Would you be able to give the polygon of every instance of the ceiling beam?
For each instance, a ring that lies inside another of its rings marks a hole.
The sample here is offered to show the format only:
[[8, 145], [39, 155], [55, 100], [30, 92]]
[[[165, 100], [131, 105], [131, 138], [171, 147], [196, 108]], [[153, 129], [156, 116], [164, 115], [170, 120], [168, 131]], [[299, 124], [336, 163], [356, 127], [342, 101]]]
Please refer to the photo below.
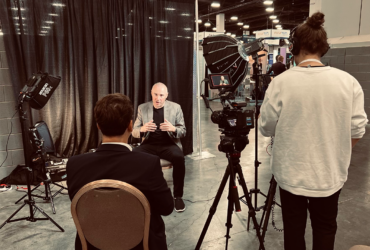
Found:
[[261, 3], [264, 1], [262, 0], [254, 0], [246, 3], [238, 4], [238, 5], [226, 8], [224, 8], [221, 10], [207, 14], [205, 14], [198, 17], [200, 18], [207, 17], [212, 15], [216, 15], [221, 13], [225, 13], [224, 12], [236, 9], [249, 5], [254, 4]]

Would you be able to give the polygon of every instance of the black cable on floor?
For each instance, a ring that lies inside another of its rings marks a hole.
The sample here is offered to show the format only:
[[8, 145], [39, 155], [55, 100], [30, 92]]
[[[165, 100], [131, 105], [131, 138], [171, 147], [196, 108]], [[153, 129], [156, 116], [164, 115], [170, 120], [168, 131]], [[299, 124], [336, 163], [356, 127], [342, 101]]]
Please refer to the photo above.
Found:
[[[4, 160], [1, 164], [0, 166], [1, 168], [7, 159], [8, 155], [8, 144], [10, 136], [12, 132], [12, 120], [11, 122], [11, 126], [9, 134], [7, 140], [6, 147], [5, 151], [6, 149], [6, 156]], [[15, 117], [14, 116], [18, 113], [18, 109], [13, 115], [11, 118], [11, 119]]]

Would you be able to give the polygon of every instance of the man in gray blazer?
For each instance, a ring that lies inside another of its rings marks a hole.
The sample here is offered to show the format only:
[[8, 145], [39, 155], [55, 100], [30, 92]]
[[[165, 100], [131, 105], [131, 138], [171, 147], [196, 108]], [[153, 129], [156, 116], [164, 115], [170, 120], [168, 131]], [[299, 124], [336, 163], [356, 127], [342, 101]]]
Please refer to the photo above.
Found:
[[138, 114], [133, 128], [132, 136], [136, 138], [144, 138], [140, 146], [134, 149], [134, 151], [143, 152], [159, 156], [161, 158], [172, 162], [173, 166], [174, 200], [176, 213], [185, 211], [185, 205], [182, 199], [185, 174], [185, 162], [180, 139], [186, 136], [186, 130], [182, 110], [180, 105], [166, 100], [168, 93], [167, 86], [159, 82], [154, 84], [151, 91], [152, 101], [139, 105], [138, 110]]

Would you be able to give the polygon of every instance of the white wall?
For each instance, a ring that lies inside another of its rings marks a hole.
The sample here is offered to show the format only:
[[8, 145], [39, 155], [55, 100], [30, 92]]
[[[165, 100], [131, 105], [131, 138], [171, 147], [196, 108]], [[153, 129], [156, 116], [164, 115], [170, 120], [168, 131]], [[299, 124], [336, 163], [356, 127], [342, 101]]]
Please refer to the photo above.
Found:
[[360, 35], [370, 35], [370, 0], [363, 0], [362, 4], [362, 8], [361, 23]]
[[[361, 0], [322, 0], [321, 10], [325, 15], [325, 23], [324, 25], [328, 35], [328, 38], [359, 35], [360, 12], [361, 8]], [[362, 16], [369, 15], [370, 13], [366, 13], [363, 8]], [[369, 2], [369, 0], [365, 0], [362, 2]]]

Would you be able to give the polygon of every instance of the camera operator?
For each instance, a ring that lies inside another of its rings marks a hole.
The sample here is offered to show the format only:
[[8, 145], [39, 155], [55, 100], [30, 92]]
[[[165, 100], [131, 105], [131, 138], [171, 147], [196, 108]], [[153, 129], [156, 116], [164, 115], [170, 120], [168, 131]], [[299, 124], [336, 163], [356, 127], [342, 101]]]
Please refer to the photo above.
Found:
[[324, 19], [324, 13], [317, 12], [291, 32], [290, 47], [297, 66], [273, 79], [269, 87], [262, 105], [259, 123], [260, 132], [265, 136], [275, 136], [274, 146], [271, 161], [271, 168], [276, 180], [280, 187], [280, 192], [284, 229], [284, 245], [286, 250], [299, 250], [306, 249], [304, 239], [307, 217], [307, 210], [309, 210], [313, 235], [313, 250], [333, 250], [337, 228], [338, 199], [342, 188], [347, 179], [352, 149], [365, 132], [367, 117], [364, 111], [364, 93], [358, 81], [348, 73], [322, 64], [319, 59], [329, 50], [326, 31], [323, 27]]

